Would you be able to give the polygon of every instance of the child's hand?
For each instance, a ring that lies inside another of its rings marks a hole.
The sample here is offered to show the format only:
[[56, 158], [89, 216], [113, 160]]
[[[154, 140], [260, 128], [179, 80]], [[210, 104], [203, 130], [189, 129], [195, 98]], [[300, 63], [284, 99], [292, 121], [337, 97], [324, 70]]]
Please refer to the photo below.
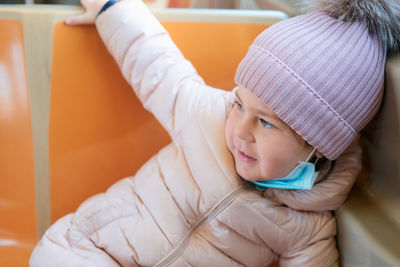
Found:
[[95, 22], [96, 16], [97, 16], [101, 9], [107, 1], [108, 0], [81, 0], [81, 3], [85, 12], [82, 15], [69, 17], [65, 21], [67, 25], [83, 25], [92, 24]]

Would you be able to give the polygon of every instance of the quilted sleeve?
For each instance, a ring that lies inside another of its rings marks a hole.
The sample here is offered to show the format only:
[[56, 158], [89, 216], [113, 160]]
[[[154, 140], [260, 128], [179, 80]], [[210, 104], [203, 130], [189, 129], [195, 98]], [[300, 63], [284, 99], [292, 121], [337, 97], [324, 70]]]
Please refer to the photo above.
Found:
[[206, 86], [190, 62], [186, 60], [180, 51], [170, 38], [169, 34], [141, 1], [131, 0], [119, 2], [100, 15], [96, 21], [98, 31], [107, 48], [116, 61], [121, 70], [124, 77], [132, 87], [146, 109], [152, 112], [172, 137], [191, 119], [193, 112], [210, 103], [218, 96], [227, 92]]
[[304, 266], [324, 266], [329, 267], [338, 266], [339, 255], [336, 247], [334, 238], [329, 238], [316, 242], [305, 248], [300, 250], [282, 254], [279, 260], [279, 267]]
[[79, 244], [72, 245], [71, 242], [69, 232], [72, 227], [73, 214], [69, 214], [56, 222], [45, 234], [37, 245], [32, 253], [30, 260], [30, 267], [65, 266], [72, 267], [76, 266], [99, 267], [107, 267], [120, 266], [106, 251], [95, 246], [94, 242], [83, 236], [76, 236], [80, 232], [75, 232], [75, 238], [80, 240]]

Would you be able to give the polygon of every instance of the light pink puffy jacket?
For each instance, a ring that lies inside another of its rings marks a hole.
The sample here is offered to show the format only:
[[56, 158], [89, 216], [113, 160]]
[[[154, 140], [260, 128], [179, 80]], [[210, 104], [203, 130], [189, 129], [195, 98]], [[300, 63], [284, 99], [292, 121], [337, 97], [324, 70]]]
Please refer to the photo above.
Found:
[[263, 194], [247, 184], [236, 174], [232, 158], [225, 145], [224, 126], [229, 110], [232, 93], [206, 86], [189, 62], [185, 60], [166, 32], [140, 1], [121, 1], [113, 6], [98, 18], [96, 24], [101, 37], [121, 68], [124, 76], [133, 87], [146, 108], [154, 114], [171, 135], [174, 142], [163, 149], [143, 166], [134, 177], [123, 179], [108, 189], [106, 193], [94, 196], [83, 203], [74, 214], [70, 214], [57, 221], [46, 233], [33, 252], [30, 262], [31, 266], [154, 266], [267, 266], [278, 259], [280, 266], [330, 266], [338, 260], [338, 253], [335, 245], [336, 223], [331, 211], [339, 207], [344, 201], [360, 168], [360, 149], [358, 145], [351, 146], [336, 162], [332, 170], [328, 165], [318, 178], [319, 182], [309, 191], [269, 189]]

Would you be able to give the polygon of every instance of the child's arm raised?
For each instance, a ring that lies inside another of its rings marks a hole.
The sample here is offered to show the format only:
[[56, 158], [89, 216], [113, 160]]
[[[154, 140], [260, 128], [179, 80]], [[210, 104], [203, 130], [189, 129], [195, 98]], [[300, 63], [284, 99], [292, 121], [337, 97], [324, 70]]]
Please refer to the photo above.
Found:
[[119, 66], [123, 75], [133, 88], [146, 109], [150, 110], [173, 137], [180, 131], [187, 122], [191, 120], [193, 112], [210, 103], [225, 92], [206, 86], [190, 62], [186, 60], [171, 39], [167, 32], [141, 1], [135, 0], [128, 0], [116, 3], [96, 18], [93, 18], [93, 10], [99, 10], [99, 5], [86, 6], [87, 14], [80, 17], [70, 18], [68, 22], [75, 25], [79, 22], [89, 22], [94, 20], [100, 36]]

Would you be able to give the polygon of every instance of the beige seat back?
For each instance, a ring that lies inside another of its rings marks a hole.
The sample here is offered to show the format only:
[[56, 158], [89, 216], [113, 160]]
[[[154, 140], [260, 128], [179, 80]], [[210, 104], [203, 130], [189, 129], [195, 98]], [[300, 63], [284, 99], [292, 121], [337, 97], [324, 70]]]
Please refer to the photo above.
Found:
[[364, 150], [363, 164], [364, 168], [354, 189], [345, 205], [338, 210], [339, 246], [341, 250], [343, 266], [400, 266], [400, 142], [400, 56], [392, 58], [387, 64], [385, 93], [382, 108], [372, 122], [367, 128], [362, 139]]

